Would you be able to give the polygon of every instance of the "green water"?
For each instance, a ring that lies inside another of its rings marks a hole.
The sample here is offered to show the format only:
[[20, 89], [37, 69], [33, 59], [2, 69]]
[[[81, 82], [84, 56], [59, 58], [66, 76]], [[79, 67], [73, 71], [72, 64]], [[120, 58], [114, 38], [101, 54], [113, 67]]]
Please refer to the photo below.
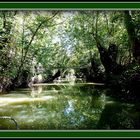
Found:
[[[96, 129], [135, 129], [139, 128], [139, 111], [136, 110], [134, 104], [119, 103], [114, 101], [109, 97], [106, 96], [106, 90], [95, 89], [94, 85], [85, 85], [87, 84], [79, 85], [52, 85], [48, 85], [38, 86], [28, 89], [18, 89], [7, 94], [0, 94], [0, 116], [9, 116], [15, 119], [18, 123], [19, 129], [24, 130], [67, 130]], [[11, 119], [0, 118], [0, 130], [11, 130], [16, 129], [15, 123]]]

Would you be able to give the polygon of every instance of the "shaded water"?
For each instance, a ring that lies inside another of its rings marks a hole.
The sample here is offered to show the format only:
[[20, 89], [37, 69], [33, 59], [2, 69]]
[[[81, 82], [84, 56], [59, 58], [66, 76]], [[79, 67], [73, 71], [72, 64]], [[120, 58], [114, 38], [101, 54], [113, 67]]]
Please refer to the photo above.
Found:
[[[52, 85], [35, 86], [30, 89], [17, 89], [16, 91], [12, 91], [8, 94], [0, 95], [0, 116], [10, 116], [16, 120], [18, 124], [20, 129], [31, 130], [35, 129], [40, 130], [54, 130], [78, 129], [76, 130], [85, 129], [134, 129], [139, 128], [139, 110], [135, 109], [135, 105], [132, 104], [120, 103], [114, 101], [110, 98], [105, 95], [106, 90], [95, 89], [93, 85], [84, 84], [64, 85], [50, 84]], [[16, 129], [15, 125], [13, 121], [9, 119], [0, 118], [0, 129]]]

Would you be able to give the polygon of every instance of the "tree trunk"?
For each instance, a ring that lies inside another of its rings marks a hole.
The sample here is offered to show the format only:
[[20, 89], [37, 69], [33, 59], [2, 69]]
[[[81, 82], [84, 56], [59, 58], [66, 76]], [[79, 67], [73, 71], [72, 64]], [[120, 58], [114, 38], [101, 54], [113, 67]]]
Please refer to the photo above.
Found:
[[44, 83], [54, 82], [53, 81], [53, 80], [59, 77], [60, 75], [61, 77], [61, 71], [59, 69], [54, 75], [49, 78], [45, 80], [44, 79]]
[[97, 46], [98, 49], [100, 54], [100, 58], [103, 65], [105, 69], [105, 72], [108, 74], [120, 74], [122, 72], [123, 68], [121, 65], [117, 64], [116, 60], [117, 56], [117, 46], [114, 44], [110, 44], [109, 48], [107, 49], [102, 46], [98, 38], [96, 37], [95, 39]]
[[129, 12], [130, 11], [124, 11], [124, 20], [125, 24], [129, 39], [130, 44], [131, 44], [133, 56], [138, 63], [140, 64], [140, 41], [139, 41], [137, 36], [135, 32], [135, 28], [134, 24], [132, 20], [132, 18]]

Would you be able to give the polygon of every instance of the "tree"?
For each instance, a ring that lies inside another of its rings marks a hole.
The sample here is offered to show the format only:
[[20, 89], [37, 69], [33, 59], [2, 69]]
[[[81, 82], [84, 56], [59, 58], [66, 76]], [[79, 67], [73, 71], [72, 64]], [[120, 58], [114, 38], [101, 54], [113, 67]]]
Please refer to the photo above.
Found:
[[132, 18], [130, 14], [130, 11], [124, 11], [124, 20], [126, 28], [128, 34], [129, 40], [130, 43], [132, 48], [133, 56], [138, 63], [140, 64], [140, 42], [137, 36], [135, 26], [133, 22]]

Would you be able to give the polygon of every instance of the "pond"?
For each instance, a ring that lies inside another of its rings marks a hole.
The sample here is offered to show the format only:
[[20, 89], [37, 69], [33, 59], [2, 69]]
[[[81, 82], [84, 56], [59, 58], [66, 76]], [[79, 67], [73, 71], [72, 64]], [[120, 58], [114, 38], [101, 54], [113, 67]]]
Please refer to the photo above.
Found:
[[[7, 94], [0, 94], [0, 130], [11, 130], [15, 129], [26, 130], [79, 130], [106, 129], [139, 129], [140, 119], [140, 115], [139, 111], [134, 104], [122, 103], [115, 101], [106, 95], [107, 90], [98, 88], [103, 86], [101, 85], [95, 85], [99, 87], [97, 88], [92, 84], [85, 84], [87, 83], [77, 84], [76, 83], [72, 85], [68, 84], [56, 84], [36, 85], [31, 88], [21, 89], [17, 89]], [[13, 120], [17, 121], [18, 128], [16, 128], [16, 124]], [[5, 119], [4, 116], [10, 117]], [[11, 116], [14, 120], [10, 119]]]

